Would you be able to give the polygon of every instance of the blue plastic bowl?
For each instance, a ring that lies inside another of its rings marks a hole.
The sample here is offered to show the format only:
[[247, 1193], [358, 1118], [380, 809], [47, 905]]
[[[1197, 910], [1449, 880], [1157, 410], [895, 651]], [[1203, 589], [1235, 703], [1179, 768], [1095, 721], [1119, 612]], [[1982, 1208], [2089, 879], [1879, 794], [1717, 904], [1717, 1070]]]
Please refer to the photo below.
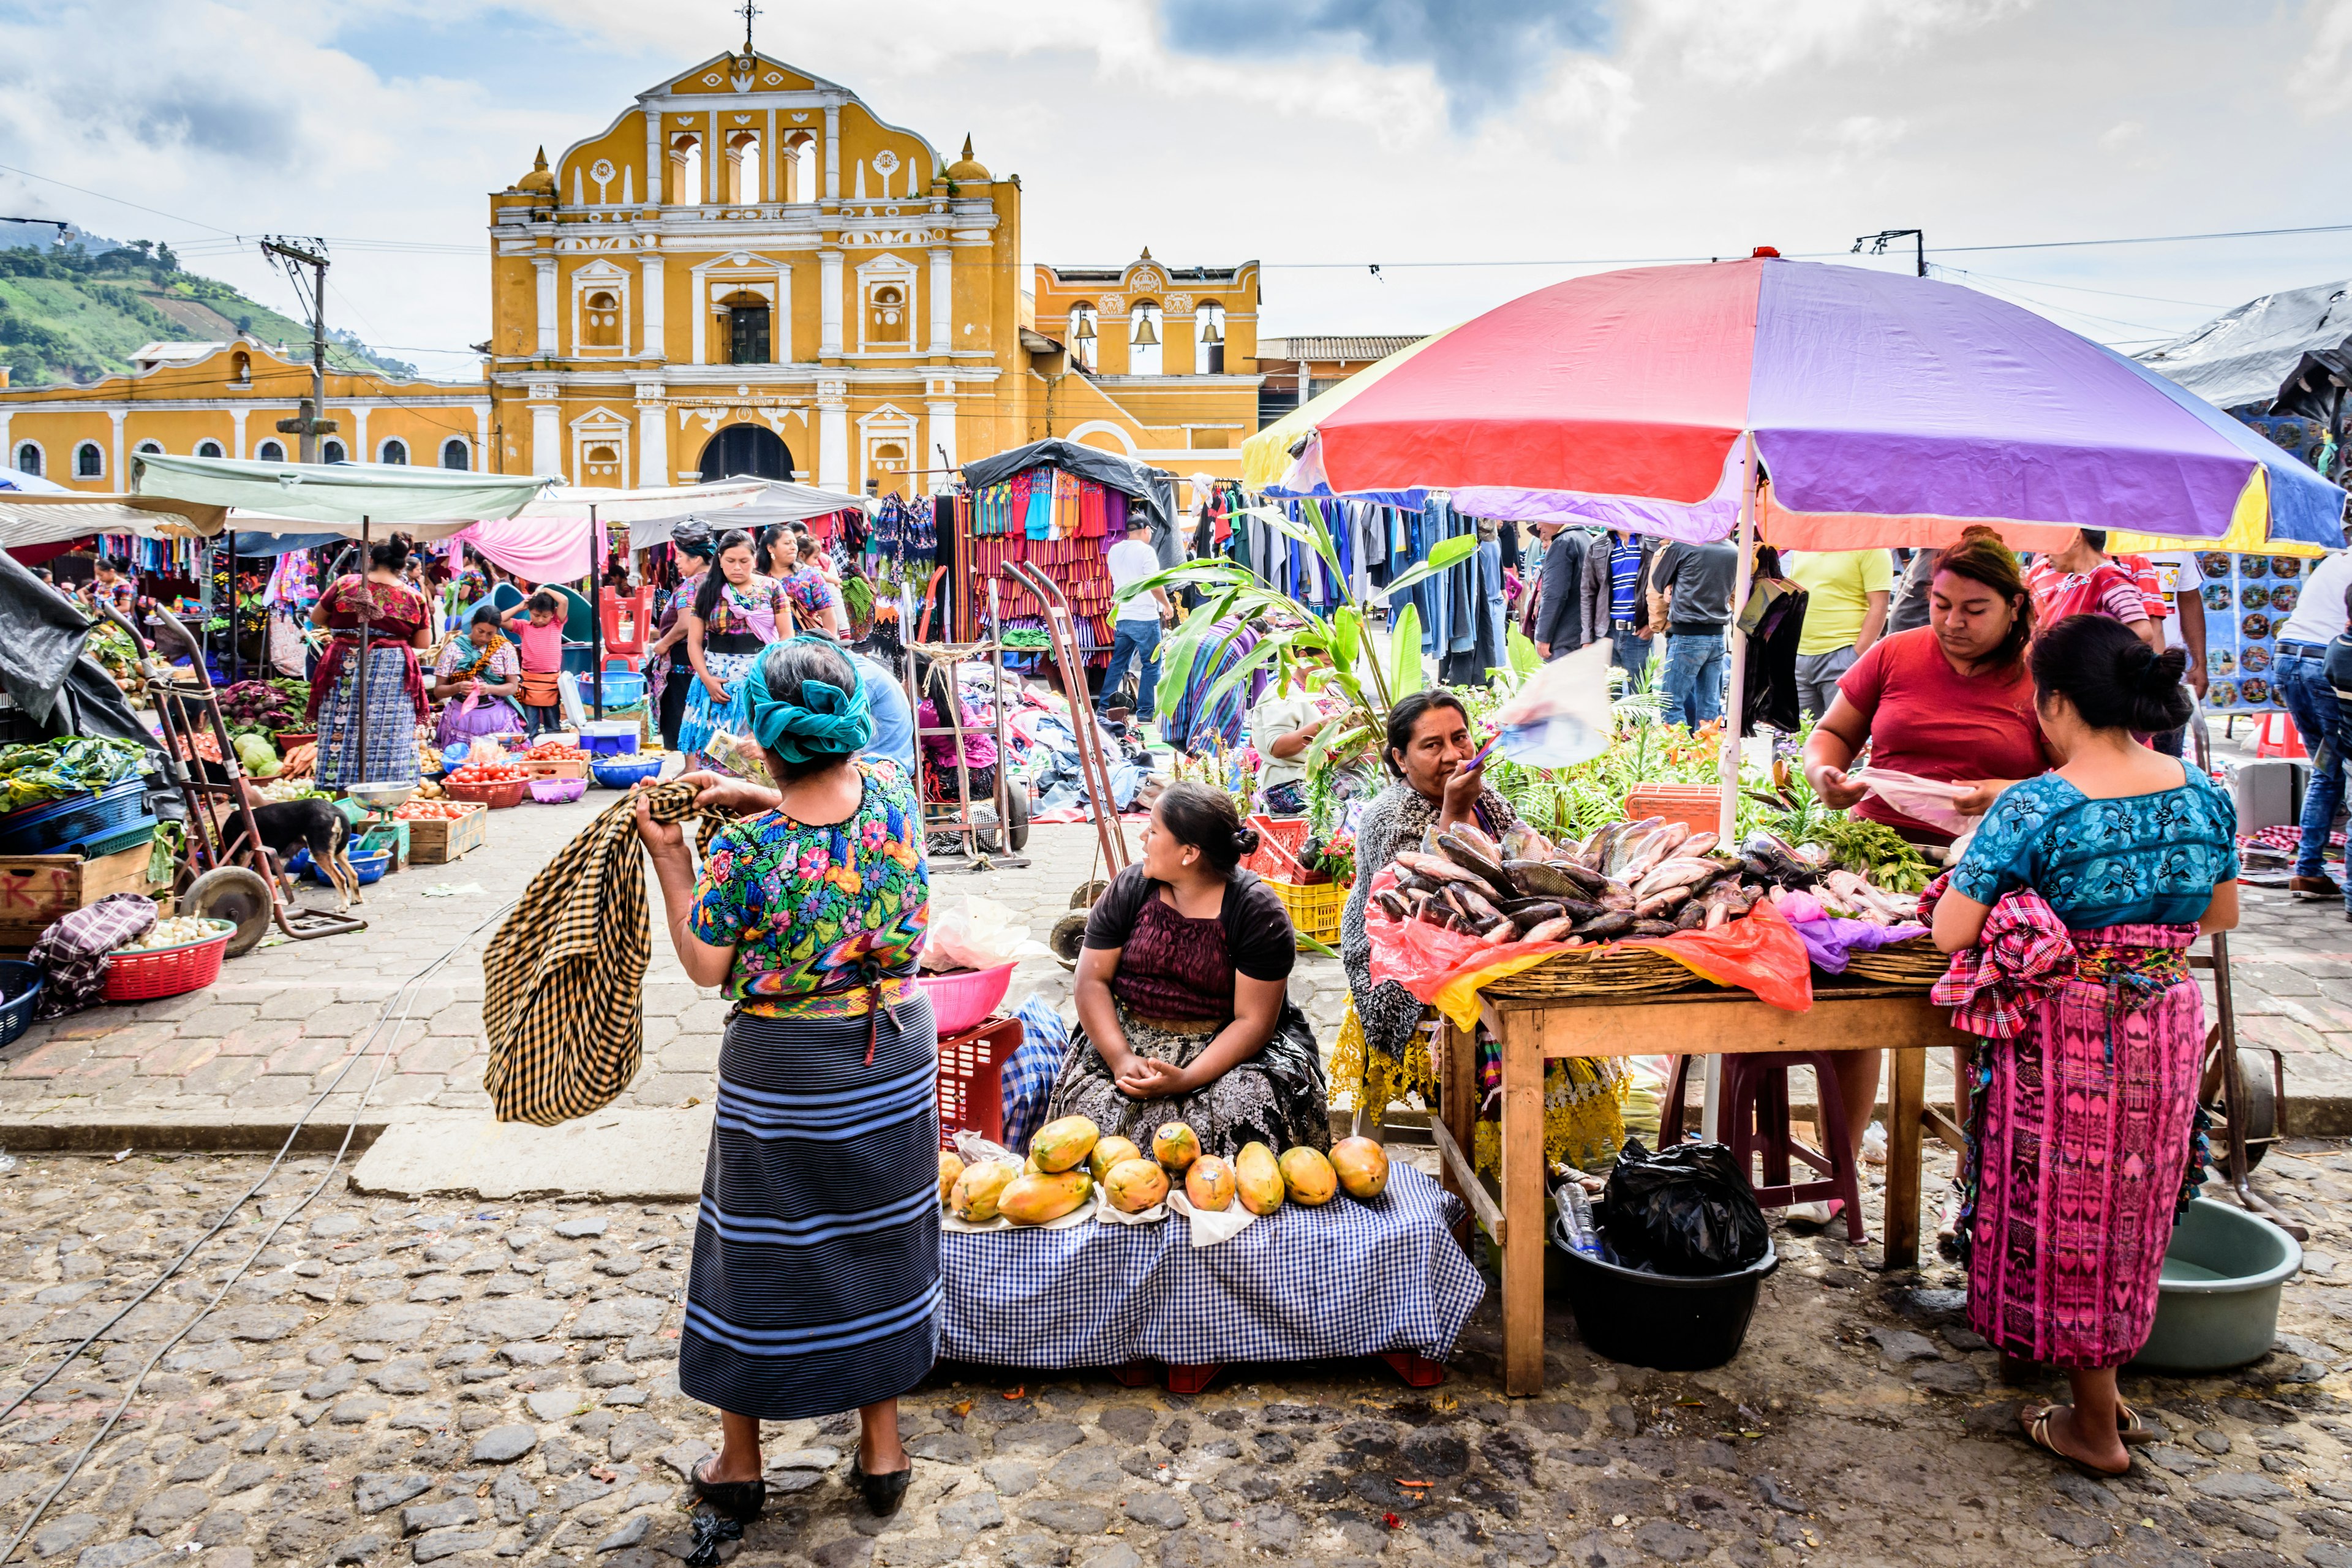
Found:
[[[355, 852], [348, 857], [362, 886], [379, 881], [388, 871], [393, 857], [389, 848], [370, 853]], [[297, 856], [304, 861], [304, 868], [314, 881], [322, 886], [332, 886], [331, 880], [319, 866], [310, 860], [307, 850], [300, 850]]]
[[13, 1043], [29, 1028], [45, 981], [43, 972], [36, 965], [23, 961], [0, 961], [0, 994], [7, 998], [0, 1006], [0, 1048]]
[[625, 791], [641, 781], [655, 778], [659, 774], [665, 757], [657, 752], [609, 759], [592, 759], [590, 764], [592, 773], [599, 786]]

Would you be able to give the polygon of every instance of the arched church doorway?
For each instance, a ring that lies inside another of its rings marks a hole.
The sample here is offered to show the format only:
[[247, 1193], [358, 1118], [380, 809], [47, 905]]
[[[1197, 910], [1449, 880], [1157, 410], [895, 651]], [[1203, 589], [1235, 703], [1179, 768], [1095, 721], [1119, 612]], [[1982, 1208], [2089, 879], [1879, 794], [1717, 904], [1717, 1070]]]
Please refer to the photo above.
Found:
[[723, 427], [711, 437], [701, 451], [700, 478], [707, 483], [730, 477], [752, 477], [790, 481], [793, 467], [791, 452], [778, 436], [763, 426], [738, 424]]

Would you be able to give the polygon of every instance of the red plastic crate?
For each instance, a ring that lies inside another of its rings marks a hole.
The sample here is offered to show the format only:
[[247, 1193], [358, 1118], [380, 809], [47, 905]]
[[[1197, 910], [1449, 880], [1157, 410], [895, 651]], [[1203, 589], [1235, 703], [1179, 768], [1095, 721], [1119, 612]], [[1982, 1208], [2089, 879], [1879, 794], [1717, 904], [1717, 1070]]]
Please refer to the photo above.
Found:
[[1023, 1026], [1015, 1018], [995, 1014], [971, 1030], [940, 1039], [937, 1079], [941, 1150], [953, 1151], [955, 1132], [967, 1130], [997, 1143], [1003, 1141], [1002, 1072], [1025, 1037]]
[[1330, 881], [1328, 873], [1306, 868], [1297, 855], [1308, 836], [1309, 825], [1306, 818], [1277, 818], [1253, 814], [1248, 824], [1260, 834], [1260, 846], [1241, 863], [1248, 869], [1267, 879], [1285, 881], [1300, 885], [1312, 885]]

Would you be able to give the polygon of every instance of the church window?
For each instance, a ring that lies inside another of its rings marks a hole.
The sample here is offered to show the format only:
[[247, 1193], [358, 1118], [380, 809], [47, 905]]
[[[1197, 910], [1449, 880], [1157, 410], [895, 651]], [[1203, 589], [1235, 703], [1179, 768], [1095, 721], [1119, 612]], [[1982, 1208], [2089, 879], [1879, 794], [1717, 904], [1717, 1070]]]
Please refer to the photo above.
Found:
[[383, 464], [405, 466], [409, 460], [407, 448], [403, 441], [395, 438], [385, 441], [381, 450], [380, 459]]
[[871, 344], [906, 344], [909, 340], [909, 315], [906, 289], [898, 284], [884, 284], [875, 289], [870, 300], [867, 326], [867, 337]]
[[339, 464], [347, 461], [346, 448], [340, 440], [329, 439], [323, 443], [320, 452], [320, 461], [329, 464]]
[[793, 155], [782, 173], [791, 187], [782, 199], [805, 203], [816, 201], [820, 196], [818, 153], [817, 142], [814, 137], [803, 136], [793, 149]]
[[273, 463], [284, 461], [284, 448], [281, 443], [275, 440], [264, 440], [257, 448], [255, 455], [257, 461]]
[[1197, 307], [1195, 313], [1196, 369], [1202, 374], [1223, 374], [1225, 365], [1224, 323], [1225, 310], [1222, 303], [1205, 300]]
[[586, 343], [593, 347], [617, 347], [619, 343], [619, 302], [616, 295], [610, 290], [599, 289], [589, 294], [586, 300]]
[[453, 437], [446, 441], [441, 450], [441, 466], [444, 469], [468, 471], [471, 467], [469, 449], [467, 443], [461, 438]]
[[219, 443], [209, 438], [199, 443], [195, 449], [195, 455], [202, 458], [217, 458], [224, 457], [224, 451]]
[[741, 205], [758, 204], [762, 198], [764, 164], [758, 132], [741, 131], [728, 137], [723, 184], [724, 199], [730, 204]]
[[592, 445], [586, 449], [586, 478], [618, 482], [618, 450], [614, 445], [599, 443]]
[[159, 442], [151, 439], [139, 442], [134, 449], [139, 455], [162, 455], [164, 449]]
[[700, 205], [705, 199], [700, 139], [688, 133], [674, 138], [671, 144], [669, 200], [677, 205]]
[[895, 493], [904, 493], [903, 481], [908, 465], [905, 447], [896, 441], [879, 443], [873, 450], [873, 466], [881, 488]]
[[771, 363], [771, 311], [766, 299], [747, 291], [738, 291], [720, 300], [728, 315], [730, 364], [765, 364]]
[[42, 451], [38, 446], [30, 442], [24, 442], [17, 447], [14, 455], [14, 467], [20, 472], [29, 476], [39, 477], [42, 472]]
[[250, 384], [252, 378], [249, 354], [239, 350], [232, 356], [232, 382], [242, 384]]
[[95, 442], [84, 441], [77, 447], [75, 456], [75, 474], [78, 479], [99, 479], [104, 476], [104, 463], [102, 448]]

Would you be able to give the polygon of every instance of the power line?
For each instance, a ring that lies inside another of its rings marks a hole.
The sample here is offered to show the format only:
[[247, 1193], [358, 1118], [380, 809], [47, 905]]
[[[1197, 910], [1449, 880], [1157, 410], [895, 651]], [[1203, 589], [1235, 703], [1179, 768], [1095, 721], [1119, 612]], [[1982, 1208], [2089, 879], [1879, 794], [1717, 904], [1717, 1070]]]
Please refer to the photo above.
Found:
[[1943, 266], [1939, 270], [1960, 276], [1991, 279], [2014, 284], [2150, 302], [2158, 302], [2210, 310], [2221, 310], [2230, 307], [2221, 304], [2138, 294], [2117, 290], [2097, 289], [2039, 279], [2027, 279], [1986, 273], [1971, 269]]
[[231, 232], [216, 226], [150, 207], [7, 164], [0, 163], [0, 169], [47, 184], [180, 223], [226, 235]]

